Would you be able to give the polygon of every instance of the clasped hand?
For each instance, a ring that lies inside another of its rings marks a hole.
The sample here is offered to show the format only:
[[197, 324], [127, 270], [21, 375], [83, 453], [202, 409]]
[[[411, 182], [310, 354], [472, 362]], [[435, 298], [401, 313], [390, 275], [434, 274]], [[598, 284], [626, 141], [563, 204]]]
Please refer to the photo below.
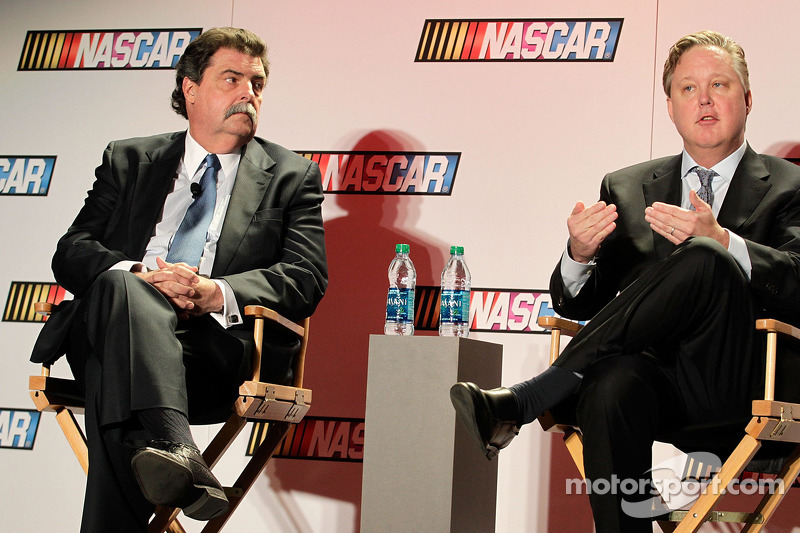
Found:
[[184, 263], [168, 263], [159, 258], [155, 258], [159, 269], [146, 272], [137, 272], [136, 275], [150, 284], [165, 296], [176, 310], [180, 319], [184, 319], [208, 313], [221, 311], [223, 306], [223, 298], [220, 290], [216, 283], [207, 278], [197, 275], [197, 268]]
[[[676, 245], [681, 243], [691, 236], [705, 236], [713, 238], [727, 248], [729, 243], [729, 235], [719, 224], [714, 216], [710, 206], [699, 198], [695, 191], [690, 191], [690, 201], [696, 210], [684, 209], [674, 205], [658, 202], [645, 209], [645, 219], [652, 229]], [[567, 221], [570, 238], [569, 249], [571, 257], [579, 263], [587, 263], [593, 259], [602, 243], [616, 228], [616, 220], [618, 216], [615, 205], [601, 201], [587, 207], [581, 202], [577, 203]]]

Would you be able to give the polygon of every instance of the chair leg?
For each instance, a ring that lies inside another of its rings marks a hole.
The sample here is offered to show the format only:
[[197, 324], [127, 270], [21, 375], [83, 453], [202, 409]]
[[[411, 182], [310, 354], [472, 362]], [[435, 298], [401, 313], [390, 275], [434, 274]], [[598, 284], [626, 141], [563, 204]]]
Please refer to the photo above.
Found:
[[783, 486], [771, 494], [765, 494], [754, 511], [754, 514], [761, 514], [763, 518], [762, 524], [748, 524], [742, 529], [742, 533], [757, 533], [761, 531], [777, 508], [787, 492], [800, 472], [800, 446], [797, 446], [778, 475], [776, 481], [783, 480]]
[[579, 431], [567, 429], [563, 439], [568, 450], [575, 464], [579, 471], [582, 478], [585, 479], [585, 473], [583, 461], [583, 447], [581, 435]]
[[85, 473], [88, 473], [88, 450], [86, 438], [71, 409], [61, 407], [56, 410], [56, 418], [68, 442]]
[[166, 530], [170, 533], [187, 533], [178, 520], [176, 519], [170, 523], [168, 529]]
[[[148, 526], [148, 533], [163, 533], [168, 531], [171, 533], [181, 533], [182, 528], [176, 519], [181, 509], [164, 507], [160, 506], [156, 508], [155, 515], [151, 520]], [[177, 524], [181, 529], [177, 530], [172, 528]]]
[[248, 421], [233, 413], [228, 419], [203, 452], [203, 458], [209, 468], [213, 468], [217, 463], [239, 434]]
[[692, 506], [688, 513], [674, 531], [681, 533], [688, 532], [696, 532], [706, 520], [711, 513], [718, 500], [722, 497], [731, 481], [740, 475], [744, 468], [761, 446], [761, 443], [750, 435], [745, 435], [742, 440], [719, 471], [712, 479]]
[[228, 499], [230, 504], [227, 513], [208, 522], [201, 533], [214, 533], [220, 531], [266, 466], [267, 463], [285, 436], [290, 426], [290, 422], [270, 422], [268, 430], [264, 440], [255, 452], [237, 480], [233, 488], [237, 493]]

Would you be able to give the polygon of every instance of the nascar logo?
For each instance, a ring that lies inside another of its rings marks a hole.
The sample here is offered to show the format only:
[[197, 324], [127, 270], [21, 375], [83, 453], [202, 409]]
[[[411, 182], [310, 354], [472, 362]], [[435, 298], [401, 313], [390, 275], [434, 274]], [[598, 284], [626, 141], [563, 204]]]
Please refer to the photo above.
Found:
[[[355, 419], [324, 417], [307, 417], [297, 424], [291, 425], [284, 439], [272, 457], [352, 462], [362, 462], [363, 458], [364, 430], [364, 419]], [[264, 440], [268, 427], [268, 423], [256, 422], [253, 427], [247, 449], [246, 455], [251, 456], [258, 445]]]
[[57, 304], [64, 300], [66, 290], [54, 283], [24, 282], [12, 282], [3, 316], [3, 321], [10, 322], [44, 322], [46, 318], [35, 313], [33, 305], [37, 302], [48, 302]]
[[420, 40], [415, 61], [420, 62], [445, 61], [613, 61], [624, 19], [533, 19], [527, 20], [516, 19], [512, 20], [426, 20]]
[[450, 195], [452, 190], [461, 153], [399, 152], [376, 152], [354, 151], [352, 152], [297, 152], [301, 155], [317, 163], [321, 170], [324, 192], [329, 193], [356, 194], [406, 194], [429, 195]]
[[18, 71], [58, 70], [129, 69], [168, 69], [174, 67], [188, 44], [200, 35], [202, 28], [189, 29], [143, 30], [113, 30], [28, 31], [18, 66]]
[[[557, 316], [551, 305], [552, 300], [548, 291], [534, 290], [483, 289], [475, 288], [471, 290], [469, 327], [472, 332], [490, 332], [548, 334], [549, 332], [538, 326], [537, 321], [540, 316]], [[440, 287], [426, 286], [416, 286], [417, 301], [415, 307], [415, 330], [438, 330], [440, 307]]]
[[56, 159], [55, 156], [0, 156], [0, 195], [41, 196], [47, 196]]
[[35, 441], [40, 419], [40, 413], [35, 410], [5, 409], [0, 409], [0, 448], [23, 449], [32, 449]]

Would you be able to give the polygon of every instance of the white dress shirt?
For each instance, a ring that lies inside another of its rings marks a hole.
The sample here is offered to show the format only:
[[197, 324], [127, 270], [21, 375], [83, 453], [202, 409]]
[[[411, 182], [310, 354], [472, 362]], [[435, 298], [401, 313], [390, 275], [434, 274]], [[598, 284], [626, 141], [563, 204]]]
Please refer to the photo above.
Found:
[[[718, 174], [712, 178], [713, 201], [712, 212], [717, 218], [729, 188], [730, 183], [737, 168], [745, 153], [747, 145], [745, 141], [737, 150], [711, 168]], [[574, 298], [586, 282], [595, 266], [594, 259], [587, 264], [577, 262], [570, 258], [568, 248], [563, 253], [560, 265], [562, 277], [567, 295]], [[681, 170], [682, 180], [682, 194], [681, 207], [688, 210], [691, 206], [689, 191], [700, 189], [700, 179], [692, 169], [698, 165], [684, 149], [682, 156]], [[740, 266], [749, 281], [751, 277], [752, 265], [744, 239], [729, 230], [725, 229], [729, 236], [728, 250]]]

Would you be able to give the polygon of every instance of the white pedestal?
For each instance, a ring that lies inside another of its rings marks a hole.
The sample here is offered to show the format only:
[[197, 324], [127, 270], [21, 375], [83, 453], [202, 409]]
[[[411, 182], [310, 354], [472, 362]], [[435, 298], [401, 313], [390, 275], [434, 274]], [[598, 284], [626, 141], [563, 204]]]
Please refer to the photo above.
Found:
[[364, 445], [361, 533], [458, 532], [495, 532], [497, 461], [488, 461], [457, 420], [449, 396], [449, 388], [458, 381], [473, 381], [483, 388], [499, 387], [502, 370], [502, 346], [477, 340], [446, 337], [408, 337], [372, 335], [370, 339]]

